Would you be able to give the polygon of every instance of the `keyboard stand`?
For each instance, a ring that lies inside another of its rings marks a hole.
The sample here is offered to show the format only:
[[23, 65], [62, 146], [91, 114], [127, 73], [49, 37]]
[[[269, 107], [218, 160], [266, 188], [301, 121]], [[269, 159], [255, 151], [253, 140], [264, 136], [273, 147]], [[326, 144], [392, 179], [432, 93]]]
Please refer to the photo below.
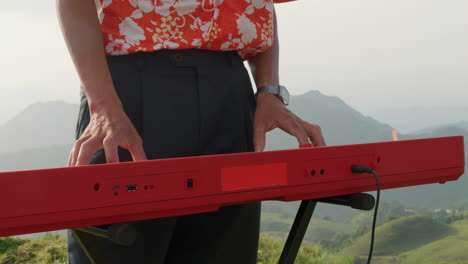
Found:
[[373, 196], [365, 193], [356, 194], [341, 196], [311, 200], [306, 200], [302, 201], [297, 213], [284, 247], [280, 258], [277, 264], [293, 264], [295, 261], [312, 216], [318, 202], [334, 204], [337, 205], [348, 206], [354, 209], [368, 211], [373, 209], [375, 204], [375, 200]]
[[[94, 236], [95, 234], [91, 233], [94, 228], [95, 227], [86, 227], [84, 228], [76, 229], [72, 229], [72, 234], [80, 245], [83, 250], [92, 264], [100, 264], [109, 263], [105, 260], [105, 256], [102, 253], [100, 249], [95, 243]], [[89, 230], [90, 232], [84, 230]]]
[[[278, 264], [293, 264], [298, 253], [312, 216], [318, 202], [326, 203], [344, 206], [348, 206], [354, 209], [370, 211], [374, 208], [375, 200], [373, 196], [364, 193], [355, 194], [302, 201], [297, 213], [281, 255]], [[93, 227], [88, 227], [73, 229], [72, 233], [80, 244], [85, 253], [93, 264], [100, 264], [107, 263], [104, 256], [95, 243], [93, 236], [97, 236], [109, 239], [115, 243], [122, 245], [132, 245], [136, 238], [136, 232], [132, 223], [110, 224], [108, 229]]]

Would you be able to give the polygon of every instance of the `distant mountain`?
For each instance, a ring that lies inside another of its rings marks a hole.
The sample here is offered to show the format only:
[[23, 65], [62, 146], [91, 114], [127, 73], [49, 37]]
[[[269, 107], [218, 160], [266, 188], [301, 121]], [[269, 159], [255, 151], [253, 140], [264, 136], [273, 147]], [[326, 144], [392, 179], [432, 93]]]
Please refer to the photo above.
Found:
[[[303, 119], [321, 126], [328, 145], [337, 145], [391, 140], [391, 127], [372, 118], [363, 115], [352, 108], [343, 101], [337, 97], [326, 96], [317, 91], [312, 91], [299, 96], [292, 96], [290, 109]], [[0, 153], [16, 152], [22, 150], [46, 147], [63, 144], [71, 144], [74, 140], [74, 135], [78, 112], [78, 105], [55, 101], [56, 102], [37, 103], [30, 106], [0, 127]], [[298, 146], [296, 139], [282, 131], [277, 129], [267, 134], [267, 150], [282, 149], [290, 149]]]
[[463, 121], [468, 121], [468, 105], [454, 106], [448, 104], [445, 106], [435, 106], [431, 107], [425, 106], [399, 107], [382, 107], [369, 112], [370, 115], [379, 120], [389, 124], [402, 133], [420, 133], [423, 128], [433, 128], [436, 126], [451, 124]]
[[[319, 125], [322, 129], [327, 145], [340, 145], [387, 141], [392, 140], [392, 127], [386, 124], [380, 122], [371, 117], [365, 116], [348, 105], [344, 101], [337, 97], [324, 95], [317, 91], [311, 91], [299, 96], [292, 96], [290, 100], [291, 104], [288, 108], [305, 121]], [[294, 148], [299, 145], [296, 139], [288, 134], [279, 129], [277, 129], [267, 134], [267, 150], [289, 149]]]
[[462, 128], [468, 131], [468, 120], [467, 122], [463, 122], [455, 123], [454, 125], [458, 127]]
[[52, 102], [38, 103], [31, 105], [2, 125], [0, 127], [0, 153], [5, 153], [16, 152], [27, 149], [31, 149], [49, 147], [53, 145], [70, 144], [74, 142], [74, 135], [78, 113], [78, 105], [57, 101]]
[[[461, 130], [459, 129], [467, 130], [468, 132], [468, 122], [454, 122], [456, 123], [452, 123], [441, 125], [433, 126], [424, 128], [413, 133], [414, 134], [425, 134], [432, 133], [435, 131], [451, 129], [454, 130]], [[468, 118], [468, 113], [467, 116]]]
[[45, 147], [41, 148], [24, 150], [16, 152], [8, 153], [0, 153], [0, 172], [5, 171], [13, 171], [24, 170], [41, 169], [50, 168], [65, 167], [67, 163], [72, 144], [67, 145], [56, 145], [49, 147]]

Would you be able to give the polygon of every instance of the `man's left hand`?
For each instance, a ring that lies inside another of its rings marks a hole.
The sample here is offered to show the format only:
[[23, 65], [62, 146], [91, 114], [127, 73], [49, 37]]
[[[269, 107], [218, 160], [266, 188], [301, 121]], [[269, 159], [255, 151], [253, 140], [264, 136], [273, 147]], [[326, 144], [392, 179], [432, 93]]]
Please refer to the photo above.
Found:
[[254, 123], [254, 145], [255, 151], [263, 151], [265, 147], [266, 137], [266, 133], [276, 128], [279, 128], [297, 138], [299, 145], [312, 143], [312, 145], [318, 147], [326, 145], [321, 129], [318, 125], [312, 124], [302, 120], [298, 117], [285, 106], [276, 95], [265, 93], [259, 93], [257, 96], [257, 104]]

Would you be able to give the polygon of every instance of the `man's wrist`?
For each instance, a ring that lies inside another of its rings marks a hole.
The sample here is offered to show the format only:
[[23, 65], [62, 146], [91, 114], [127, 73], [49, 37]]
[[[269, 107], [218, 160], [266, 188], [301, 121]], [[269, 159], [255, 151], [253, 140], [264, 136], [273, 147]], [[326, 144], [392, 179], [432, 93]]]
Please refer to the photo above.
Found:
[[289, 93], [285, 86], [279, 85], [275, 85], [277, 86], [261, 86], [257, 87], [257, 95], [262, 94], [269, 94], [273, 95], [279, 99], [283, 104], [288, 105], [289, 103]]
[[110, 112], [123, 110], [123, 106], [119, 99], [115, 99], [105, 98], [100, 99], [94, 98], [96, 99], [92, 99], [88, 100], [89, 107], [90, 113], [105, 112]]

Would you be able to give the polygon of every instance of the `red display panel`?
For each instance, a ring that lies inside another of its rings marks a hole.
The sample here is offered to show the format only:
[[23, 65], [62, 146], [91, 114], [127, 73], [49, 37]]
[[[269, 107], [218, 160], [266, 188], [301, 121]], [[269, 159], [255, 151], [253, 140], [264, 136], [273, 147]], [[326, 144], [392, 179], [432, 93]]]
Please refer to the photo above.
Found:
[[293, 201], [320, 198], [375, 190], [375, 180], [371, 174], [353, 174], [350, 170], [351, 165], [357, 164], [374, 168], [381, 178], [381, 187], [385, 189], [457, 180], [464, 172], [465, 165], [463, 137], [438, 138], [339, 146], [288, 150], [202, 156], [72, 167], [0, 173], [0, 201], [0, 236], [5, 236], [138, 220], [204, 212], [216, 210], [221, 206], [255, 201], [270, 200]]

